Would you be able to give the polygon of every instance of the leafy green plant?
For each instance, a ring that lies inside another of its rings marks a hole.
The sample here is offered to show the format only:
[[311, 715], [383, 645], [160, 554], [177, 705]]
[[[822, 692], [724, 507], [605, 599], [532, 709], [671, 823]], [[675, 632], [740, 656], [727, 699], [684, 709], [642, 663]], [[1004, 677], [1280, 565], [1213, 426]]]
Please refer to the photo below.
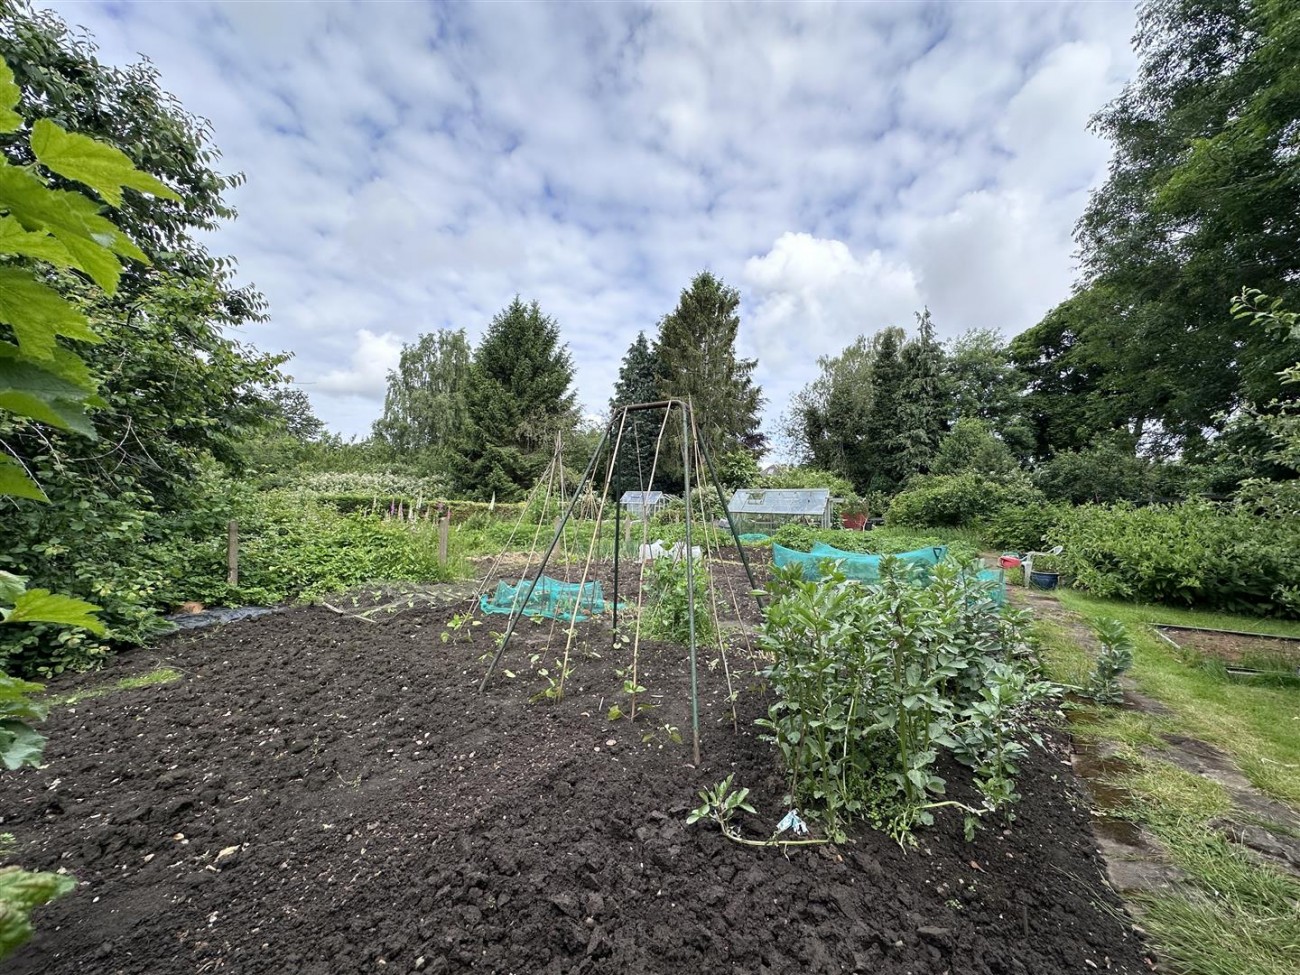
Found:
[[1007, 506], [1021, 507], [1044, 504], [1043, 496], [1021, 475], [1011, 475], [995, 479], [971, 472], [951, 475], [935, 475], [916, 479], [903, 491], [894, 496], [885, 515], [887, 525], [909, 527], [957, 527], [977, 524], [995, 512]]
[[1131, 636], [1123, 623], [1111, 618], [1101, 618], [1094, 621], [1093, 628], [1101, 644], [1093, 671], [1080, 693], [1102, 704], [1120, 704], [1124, 696], [1118, 678], [1132, 666], [1135, 646]]
[[1064, 545], [1063, 562], [1075, 586], [1101, 597], [1185, 605], [1262, 615], [1300, 616], [1300, 607], [1287, 600], [1285, 591], [1300, 578], [1300, 520], [1268, 518], [1237, 506], [1192, 501], [1138, 508], [1125, 504], [1109, 506], [1088, 505], [1066, 512], [1049, 534], [1049, 542]]
[[[689, 642], [691, 619], [691, 593], [687, 581], [687, 562], [685, 557], [678, 559], [664, 557], [651, 561], [648, 568], [650, 598], [645, 613], [645, 630], [649, 635], [684, 645]], [[713, 618], [711, 607], [708, 564], [701, 559], [695, 559], [692, 571], [694, 595], [694, 632], [697, 642], [704, 642], [713, 635]]]
[[557, 703], [564, 698], [564, 685], [576, 668], [574, 664], [566, 659], [556, 659], [554, 669], [538, 665], [541, 655], [533, 654], [530, 659], [536, 668], [535, 674], [546, 683], [545, 687], [533, 695], [529, 700], [533, 703], [544, 700]]
[[[860, 585], [834, 573], [822, 582], [804, 581], [796, 566], [776, 572], [761, 642], [774, 659], [764, 676], [777, 696], [766, 717], [757, 722], [780, 751], [790, 777], [789, 803], [814, 811], [831, 838], [842, 837], [848, 821], [867, 818], [903, 841], [915, 827], [931, 824], [935, 809], [960, 806], [972, 818], [1015, 801], [1014, 776], [1023, 741], [1032, 739], [1028, 714], [1033, 703], [1054, 692], [1053, 686], [1030, 678], [1023, 614], [1000, 610], [978, 573], [948, 559], [934, 568], [925, 587], [890, 559], [884, 560], [881, 585]], [[935, 770], [941, 753], [948, 752], [975, 769], [984, 807], [978, 810], [944, 798], [947, 783]]]
[[734, 833], [731, 822], [736, 813], [742, 811], [756, 815], [756, 810], [748, 803], [747, 798], [750, 790], [746, 788], [734, 789], [734, 773], [712, 787], [699, 791], [699, 796], [704, 802], [688, 814], [687, 821], [688, 826], [704, 819], [710, 819], [717, 823], [724, 833], [730, 835]]

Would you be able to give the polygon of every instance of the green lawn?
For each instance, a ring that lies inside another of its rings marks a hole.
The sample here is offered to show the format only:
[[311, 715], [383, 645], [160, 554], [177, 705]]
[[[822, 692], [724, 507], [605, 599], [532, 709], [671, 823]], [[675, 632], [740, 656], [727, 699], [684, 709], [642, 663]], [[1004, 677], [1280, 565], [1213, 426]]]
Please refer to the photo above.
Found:
[[1266, 687], [1234, 682], [1211, 671], [1188, 665], [1148, 624], [1156, 623], [1245, 631], [1271, 635], [1300, 636], [1299, 623], [1099, 600], [1066, 590], [1059, 593], [1063, 605], [1089, 619], [1110, 616], [1129, 624], [1137, 646], [1132, 675], [1140, 690], [1176, 712], [1176, 722], [1186, 733], [1216, 745], [1234, 757], [1242, 771], [1255, 786], [1279, 799], [1300, 807], [1300, 689], [1289, 687]]
[[[1230, 810], [1232, 800], [1221, 786], [1157, 758], [1164, 734], [1184, 734], [1208, 741], [1229, 753], [1256, 788], [1300, 808], [1300, 689], [1248, 686], [1188, 663], [1150, 628], [1153, 622], [1300, 637], [1300, 624], [1101, 600], [1066, 590], [1060, 593], [1062, 605], [1089, 620], [1110, 616], [1128, 624], [1136, 645], [1132, 676], [1142, 693], [1164, 704], [1174, 713], [1164, 716], [1101, 706], [1081, 706], [1072, 712], [1072, 731], [1078, 739], [1107, 742], [1120, 755], [1123, 770], [1107, 778], [1114, 796], [1106, 812], [1139, 822], [1159, 839], [1172, 861], [1186, 873], [1189, 882], [1168, 893], [1137, 896], [1136, 904], [1163, 963], [1181, 975], [1292, 975], [1300, 970], [1300, 882], [1261, 863], [1211, 828], [1210, 820]], [[1091, 660], [1067, 625], [1045, 620], [1036, 625], [1045, 668], [1054, 679], [1077, 686], [1086, 676]]]

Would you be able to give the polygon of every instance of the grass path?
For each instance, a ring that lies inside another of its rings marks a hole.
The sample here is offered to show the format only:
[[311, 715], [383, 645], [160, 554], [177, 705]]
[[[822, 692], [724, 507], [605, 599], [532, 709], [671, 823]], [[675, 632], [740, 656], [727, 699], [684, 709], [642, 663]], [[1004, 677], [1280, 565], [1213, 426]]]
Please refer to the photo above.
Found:
[[1252, 686], [1235, 682], [1188, 659], [1156, 635], [1150, 624], [1160, 623], [1300, 637], [1300, 624], [1111, 602], [1062, 591], [1059, 603], [1034, 599], [1040, 650], [1051, 678], [1076, 687], [1087, 677], [1096, 645], [1089, 624], [1105, 616], [1126, 622], [1136, 644], [1128, 707], [1116, 708], [1080, 705], [1071, 712], [1072, 731], [1089, 753], [1106, 756], [1093, 789], [1099, 815], [1128, 826], [1134, 846], [1126, 848], [1102, 841], [1109, 859], [1126, 853], [1149, 860], [1154, 869], [1117, 872], [1145, 880], [1124, 892], [1168, 969], [1181, 975], [1294, 975], [1300, 971], [1300, 862], [1288, 865], [1284, 856], [1266, 861], [1246, 845], [1273, 845], [1292, 856], [1300, 847], [1300, 688]]

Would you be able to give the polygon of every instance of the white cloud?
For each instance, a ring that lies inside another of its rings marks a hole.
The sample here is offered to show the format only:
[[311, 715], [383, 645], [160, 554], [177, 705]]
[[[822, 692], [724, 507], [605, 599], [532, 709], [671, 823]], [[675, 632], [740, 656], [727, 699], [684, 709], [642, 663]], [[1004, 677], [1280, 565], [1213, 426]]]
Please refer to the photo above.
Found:
[[356, 342], [347, 367], [333, 368], [318, 379], [309, 388], [314, 392], [337, 396], [383, 397], [388, 372], [398, 366], [403, 343], [399, 336], [390, 332], [376, 334], [364, 328], [356, 332]]
[[226, 167], [249, 177], [232, 196], [241, 218], [207, 237], [213, 250], [238, 257], [241, 279], [263, 289], [271, 303], [272, 323], [245, 336], [264, 348], [296, 353], [290, 367], [327, 423], [345, 433], [365, 433], [381, 408], [385, 376], [402, 344], [435, 327], [465, 327], [473, 339], [517, 292], [557, 318], [577, 362], [580, 397], [591, 410], [605, 406], [620, 358], [639, 330], [652, 330], [693, 274], [706, 266], [743, 290], [743, 351], [757, 355], [772, 417], [815, 371], [814, 356], [838, 350], [860, 330], [911, 322], [911, 312], [928, 303], [946, 332], [982, 323], [1021, 330], [1068, 292], [1072, 225], [1105, 164], [1108, 148], [1085, 130], [1087, 118], [1117, 91], [1131, 65], [1129, 3], [994, 4], [482, 4], [68, 3], [54, 6], [95, 33], [107, 61], [123, 64], [144, 51], [188, 110], [211, 118]]

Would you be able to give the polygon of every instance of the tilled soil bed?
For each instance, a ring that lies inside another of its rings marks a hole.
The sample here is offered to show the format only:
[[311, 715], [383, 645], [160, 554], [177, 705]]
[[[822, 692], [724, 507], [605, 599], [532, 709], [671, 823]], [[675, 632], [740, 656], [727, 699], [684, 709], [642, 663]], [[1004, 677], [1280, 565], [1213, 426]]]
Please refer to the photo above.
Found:
[[[164, 662], [183, 672], [177, 683], [108, 694], [59, 708], [47, 723], [47, 767], [0, 775], [1, 828], [17, 836], [14, 860], [34, 869], [66, 869], [81, 882], [74, 893], [37, 913], [38, 935], [7, 964], [14, 973], [306, 973], [397, 972], [824, 973], [1063, 973], [1148, 971], [1141, 944], [1103, 875], [1082, 793], [1058, 742], [1025, 763], [1016, 820], [963, 841], [960, 816], [942, 816], [909, 853], [876, 831], [860, 830], [848, 845], [790, 850], [740, 848], [706, 825], [685, 825], [697, 791], [731, 772], [752, 791], [760, 816], [744, 823], [750, 835], [763, 836], [783, 812], [781, 772], [752, 722], [767, 709], [750, 660], [730, 660], [739, 687], [738, 731], [733, 731], [721, 669], [701, 660], [703, 764], [692, 768], [685, 654], [673, 646], [647, 645], [641, 680], [662, 704], [634, 726], [605, 718], [621, 684], [606, 627], [582, 625], [569, 692], [561, 703], [529, 702], [545, 686], [526, 656], [543, 646], [549, 627], [526, 625], [503, 662], [517, 677], [500, 676], [483, 697], [475, 693], [493, 626], [463, 627], [449, 643], [440, 638], [452, 609], [419, 609], [367, 622], [305, 607], [184, 637], [118, 658], [99, 682]], [[674, 744], [663, 725], [679, 727], [686, 743]], [[55, 693], [86, 683], [56, 682]]]

